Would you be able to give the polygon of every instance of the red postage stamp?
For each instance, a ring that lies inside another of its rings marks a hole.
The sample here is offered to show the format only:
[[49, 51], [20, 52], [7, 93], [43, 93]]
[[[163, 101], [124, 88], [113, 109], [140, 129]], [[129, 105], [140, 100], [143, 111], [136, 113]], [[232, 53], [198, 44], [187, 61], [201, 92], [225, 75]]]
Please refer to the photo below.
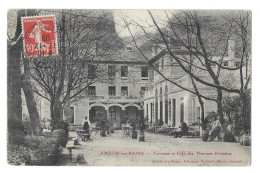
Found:
[[56, 32], [55, 20], [55, 16], [51, 15], [49, 16], [42, 16], [26, 17], [22, 17], [22, 25], [24, 40], [24, 52], [26, 57], [41, 57], [46, 56], [57, 55], [58, 53], [57, 41]]

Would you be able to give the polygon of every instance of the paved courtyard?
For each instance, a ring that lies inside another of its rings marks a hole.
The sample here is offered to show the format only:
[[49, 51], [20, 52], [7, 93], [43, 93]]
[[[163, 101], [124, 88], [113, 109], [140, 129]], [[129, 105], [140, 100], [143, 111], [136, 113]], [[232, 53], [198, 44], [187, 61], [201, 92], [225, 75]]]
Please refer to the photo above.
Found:
[[83, 154], [88, 166], [107, 165], [133, 165], [137, 166], [141, 165], [152, 166], [190, 166], [188, 165], [220, 166], [249, 165], [250, 163], [251, 146], [242, 146], [238, 143], [218, 142], [202, 142], [202, 140], [198, 138], [175, 138], [167, 136], [145, 133], [145, 142], [140, 142], [136, 139], [126, 138], [122, 138], [120, 129], [114, 132], [116, 133], [110, 134], [106, 137], [94, 136], [92, 140], [86, 142], [80, 141], [80, 145], [76, 145], [76, 147], [73, 151], [73, 157], [75, 157], [79, 154]]

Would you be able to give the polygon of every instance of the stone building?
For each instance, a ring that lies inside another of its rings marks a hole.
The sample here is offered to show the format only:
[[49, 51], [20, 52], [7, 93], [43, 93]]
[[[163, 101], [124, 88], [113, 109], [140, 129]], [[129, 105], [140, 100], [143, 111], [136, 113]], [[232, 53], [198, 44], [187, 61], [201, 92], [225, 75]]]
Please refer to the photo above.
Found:
[[[150, 124], [156, 123], [166, 124], [172, 127], [179, 127], [181, 120], [187, 123], [187, 125], [198, 124], [201, 118], [201, 107], [198, 100], [197, 96], [177, 86], [169, 81], [173, 81], [187, 89], [194, 91], [190, 76], [186, 73], [181, 68], [166, 51], [156, 51], [156, 46], [153, 49], [153, 56], [150, 60], [149, 63], [153, 66], [158, 69], [161, 74], [154, 72], [154, 76], [152, 84], [151, 89], [145, 92], [144, 101], [144, 114], [148, 119]], [[239, 60], [235, 59], [233, 50], [234, 42], [230, 40], [229, 45], [230, 45], [227, 53], [223, 59], [224, 60], [223, 65], [229, 67], [234, 67], [239, 66]], [[201, 94], [212, 98], [216, 97], [216, 90], [200, 83], [195, 82]], [[205, 116], [210, 112], [217, 111], [217, 107], [215, 102], [203, 99]], [[176, 55], [189, 56], [188, 52], [183, 51], [181, 47], [176, 47], [173, 51]], [[220, 75], [222, 81], [223, 80], [228, 79], [228, 75], [235, 72], [227, 72], [223, 71]], [[209, 76], [202, 72], [200, 74], [200, 78], [211, 80]], [[221, 56], [216, 55], [211, 59], [217, 62], [220, 60]], [[217, 70], [216, 64], [212, 64], [213, 70]]]
[[80, 100], [74, 104], [69, 107], [69, 111], [67, 117], [70, 124], [79, 125], [86, 116], [90, 117], [89, 118], [91, 123], [95, 123], [95, 117], [104, 115], [108, 117], [111, 122], [113, 122], [115, 128], [120, 128], [122, 124], [124, 124], [130, 119], [143, 115], [143, 101], [144, 92], [150, 87], [151, 81], [153, 78], [153, 71], [149, 69], [147, 61], [139, 54], [138, 50], [136, 50], [131, 46], [125, 46], [125, 48], [118, 51], [113, 60], [105, 61], [100, 61], [94, 62], [106, 68], [102, 68], [107, 70], [107, 80], [101, 82], [97, 82], [92, 85], [88, 87], [87, 94], [88, 96]]

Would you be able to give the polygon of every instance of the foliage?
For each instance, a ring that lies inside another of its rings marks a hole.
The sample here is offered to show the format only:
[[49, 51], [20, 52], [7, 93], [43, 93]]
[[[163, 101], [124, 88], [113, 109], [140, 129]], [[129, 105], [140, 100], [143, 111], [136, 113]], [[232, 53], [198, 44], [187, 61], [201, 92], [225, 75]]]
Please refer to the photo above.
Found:
[[203, 134], [202, 135], [202, 139], [203, 141], [207, 141], [208, 140], [209, 132], [210, 131], [205, 130]]
[[31, 133], [31, 129], [30, 120], [29, 116], [25, 115], [24, 117], [23, 115], [22, 123], [24, 131], [25, 136], [26, 134], [30, 134]]
[[216, 115], [218, 114], [214, 111], [211, 112], [210, 111], [205, 119], [204, 124], [205, 127], [203, 127], [207, 130], [210, 130], [214, 121], [215, 117], [216, 119], [218, 115]]
[[225, 142], [234, 142], [234, 137], [229, 131], [225, 131], [227, 132], [224, 132], [222, 138], [224, 139], [221, 139]]
[[7, 154], [8, 163], [12, 165], [20, 165], [28, 162], [27, 160], [31, 159], [30, 158], [30, 153], [34, 152], [29, 148], [22, 145], [12, 144], [10, 143], [9, 145], [8, 143]]
[[109, 129], [110, 125], [109, 121], [106, 116], [98, 116], [94, 118], [94, 120], [96, 123], [96, 127], [103, 131], [105, 131]]
[[68, 133], [69, 128], [69, 124], [66, 122], [62, 120], [58, 122], [56, 126], [56, 129], [62, 129], [66, 131]]
[[28, 165], [55, 165], [58, 158], [59, 151], [59, 147], [66, 141], [67, 143], [67, 137], [65, 134], [65, 130], [58, 130], [53, 132], [44, 134], [43, 136], [30, 135], [26, 135], [24, 144], [22, 145], [9, 144], [8, 147], [8, 163], [14, 165], [19, 165], [23, 164]]
[[159, 119], [158, 126], [162, 126], [164, 124], [163, 120]]
[[135, 118], [130, 118], [129, 121], [130, 126], [132, 127], [132, 131], [133, 131], [137, 130], [138, 122], [139, 121]]
[[246, 133], [250, 131], [251, 121], [251, 95], [250, 91], [247, 91], [243, 98], [242, 96], [225, 97], [223, 101], [223, 110], [224, 114], [228, 117], [228, 121], [227, 124], [231, 124], [233, 125], [233, 129], [232, 133], [237, 134], [235, 135]]

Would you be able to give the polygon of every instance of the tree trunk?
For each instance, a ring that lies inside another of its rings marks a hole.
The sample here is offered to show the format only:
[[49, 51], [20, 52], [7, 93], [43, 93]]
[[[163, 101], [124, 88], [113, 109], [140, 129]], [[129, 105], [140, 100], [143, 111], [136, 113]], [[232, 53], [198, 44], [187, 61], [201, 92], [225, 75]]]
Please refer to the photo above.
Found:
[[202, 99], [200, 98], [202, 97], [198, 97], [199, 103], [200, 103], [201, 111], [201, 123], [204, 124], [205, 122], [205, 116], [204, 107], [204, 103]]
[[61, 121], [63, 117], [62, 116], [62, 106], [59, 100], [54, 100], [56, 101], [51, 102], [50, 111], [51, 109], [51, 116], [52, 120], [51, 125], [52, 131], [56, 129], [57, 129], [57, 124]]
[[222, 91], [221, 89], [217, 89], [217, 101], [216, 99], [217, 107], [217, 112], [219, 119], [220, 122], [223, 129], [225, 130], [226, 128], [224, 125], [224, 117], [223, 110], [222, 99], [223, 95], [222, 97]]
[[22, 41], [21, 36], [15, 44], [11, 44], [11, 42], [8, 43], [7, 54], [8, 59], [7, 76], [7, 82], [8, 106], [8, 142], [11, 143], [23, 143], [24, 139], [24, 136], [22, 122], [22, 109], [21, 88], [21, 77], [20, 60], [22, 49]]
[[24, 73], [22, 76], [22, 88], [24, 92], [26, 100], [26, 102], [29, 114], [30, 119], [30, 123], [32, 131], [32, 133], [35, 133], [38, 128], [39, 130], [40, 126], [40, 120], [34, 97], [33, 88], [30, 79], [30, 74], [29, 63], [28, 59], [25, 59], [23, 60], [24, 64]]
[[251, 130], [251, 99], [250, 95], [247, 95], [247, 93], [242, 93], [240, 97], [242, 102], [242, 117], [244, 122], [243, 125], [243, 130], [246, 132], [250, 132]]

